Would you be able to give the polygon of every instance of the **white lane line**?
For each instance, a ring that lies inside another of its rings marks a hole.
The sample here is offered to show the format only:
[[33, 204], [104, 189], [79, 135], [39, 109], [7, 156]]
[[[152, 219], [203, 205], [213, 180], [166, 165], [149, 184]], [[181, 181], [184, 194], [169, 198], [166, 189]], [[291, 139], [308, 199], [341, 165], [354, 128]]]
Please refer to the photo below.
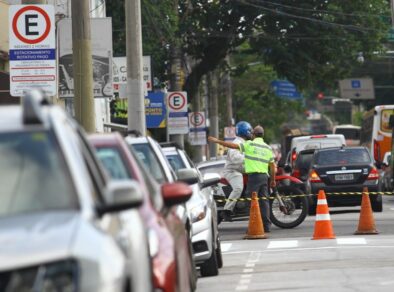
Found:
[[254, 268], [255, 267], [255, 263], [251, 262], [249, 262], [245, 264], [245, 267], [248, 268]]
[[363, 244], [367, 244], [366, 239], [364, 238], [337, 238], [337, 244], [342, 245], [347, 245], [358, 244], [362, 245]]
[[267, 249], [287, 248], [294, 248], [298, 247], [298, 241], [296, 240], [291, 240], [289, 241], [270, 241], [268, 245]]
[[222, 252], [226, 252], [229, 251], [232, 245], [232, 243], [221, 243], [221, 250]]
[[252, 274], [242, 274], [241, 277], [242, 278], [246, 279], [247, 278], [251, 278], [252, 276]]
[[248, 286], [246, 285], [244, 286], [238, 286], [236, 287], [236, 291], [243, 291], [248, 290]]
[[244, 268], [243, 273], [251, 273], [255, 270], [251, 268], [247, 269], [245, 269]]
[[390, 208], [391, 211], [394, 211], [394, 208]]
[[242, 279], [239, 281], [239, 285], [246, 285], [250, 284], [251, 280], [252, 279]]
[[258, 251], [252, 251], [254, 252], [250, 252], [249, 258], [248, 261], [249, 263], [258, 262], [260, 259], [261, 253]]

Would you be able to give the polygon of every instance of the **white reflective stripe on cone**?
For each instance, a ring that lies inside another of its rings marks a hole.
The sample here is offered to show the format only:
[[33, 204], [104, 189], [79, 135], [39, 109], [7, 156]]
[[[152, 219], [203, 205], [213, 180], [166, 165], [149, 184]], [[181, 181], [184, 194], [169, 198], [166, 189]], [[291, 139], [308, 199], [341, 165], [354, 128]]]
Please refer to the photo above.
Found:
[[317, 205], [326, 205], [327, 204], [327, 200], [325, 199], [320, 199], [317, 201]]
[[326, 221], [330, 220], [330, 214], [317, 214], [316, 217], [316, 221]]

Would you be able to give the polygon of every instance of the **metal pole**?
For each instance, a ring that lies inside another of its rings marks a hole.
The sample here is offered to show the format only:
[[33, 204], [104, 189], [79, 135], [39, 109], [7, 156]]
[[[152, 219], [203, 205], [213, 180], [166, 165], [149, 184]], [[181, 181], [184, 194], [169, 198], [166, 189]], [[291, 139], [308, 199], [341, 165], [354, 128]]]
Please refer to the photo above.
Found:
[[75, 118], [87, 132], [96, 132], [95, 119], [93, 88], [92, 50], [91, 47], [91, 32], [89, 12], [89, 0], [72, 0], [71, 4], [72, 16], [72, 32], [73, 54], [74, 95]]
[[146, 136], [146, 124], [144, 99], [143, 82], [142, 40], [141, 23], [141, 7], [140, 0], [125, 0], [126, 28], [126, 44], [127, 66], [127, 86], [128, 108], [128, 130], [138, 130], [142, 135]]
[[[232, 100], [233, 102], [232, 89], [232, 82], [230, 72], [230, 68], [226, 75], [226, 95], [227, 115], [227, 126], [229, 126], [229, 127], [233, 125], [233, 107]], [[226, 60], [228, 64], [228, 67], [231, 68], [230, 65], [230, 59], [229, 55], [227, 55]]]

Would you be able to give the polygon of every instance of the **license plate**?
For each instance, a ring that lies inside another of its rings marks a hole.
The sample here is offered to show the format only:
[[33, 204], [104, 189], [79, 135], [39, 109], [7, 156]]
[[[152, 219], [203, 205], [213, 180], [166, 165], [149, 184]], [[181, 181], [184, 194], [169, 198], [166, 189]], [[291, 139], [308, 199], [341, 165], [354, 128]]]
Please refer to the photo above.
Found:
[[337, 174], [339, 175], [335, 175], [335, 180], [338, 181], [343, 181], [352, 180], [354, 179], [354, 175], [352, 174]]

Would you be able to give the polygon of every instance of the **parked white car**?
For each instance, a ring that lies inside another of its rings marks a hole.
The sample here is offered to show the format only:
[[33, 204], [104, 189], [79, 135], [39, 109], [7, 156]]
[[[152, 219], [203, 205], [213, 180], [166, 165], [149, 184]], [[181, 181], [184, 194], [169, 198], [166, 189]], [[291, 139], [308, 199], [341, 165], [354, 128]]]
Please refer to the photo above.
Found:
[[[203, 177], [199, 172], [199, 182], [191, 186], [193, 190], [193, 194], [190, 200], [186, 202], [186, 207], [192, 222], [192, 242], [195, 262], [200, 268], [201, 276], [213, 276], [218, 275], [219, 271], [223, 264], [218, 226], [217, 210], [212, 191], [211, 186], [216, 185], [220, 180], [220, 176], [215, 174], [208, 174]], [[162, 149], [174, 171], [178, 171], [182, 169], [195, 169], [193, 163], [184, 151], [173, 145], [163, 143]]]
[[[151, 270], [149, 263], [149, 251], [144, 238], [143, 226], [136, 221], [131, 225], [129, 220], [139, 213], [131, 208], [139, 206], [142, 202], [142, 196], [138, 185], [131, 180], [118, 182], [108, 180], [85, 137], [80, 127], [58, 107], [48, 105], [41, 97], [39, 92], [33, 92], [22, 98], [23, 106], [12, 106], [0, 107], [0, 196], [2, 200], [0, 207], [0, 291], [120, 291], [152, 291]], [[138, 250], [138, 271], [136, 265], [135, 240], [139, 241]], [[144, 257], [148, 260], [140, 262]]]

